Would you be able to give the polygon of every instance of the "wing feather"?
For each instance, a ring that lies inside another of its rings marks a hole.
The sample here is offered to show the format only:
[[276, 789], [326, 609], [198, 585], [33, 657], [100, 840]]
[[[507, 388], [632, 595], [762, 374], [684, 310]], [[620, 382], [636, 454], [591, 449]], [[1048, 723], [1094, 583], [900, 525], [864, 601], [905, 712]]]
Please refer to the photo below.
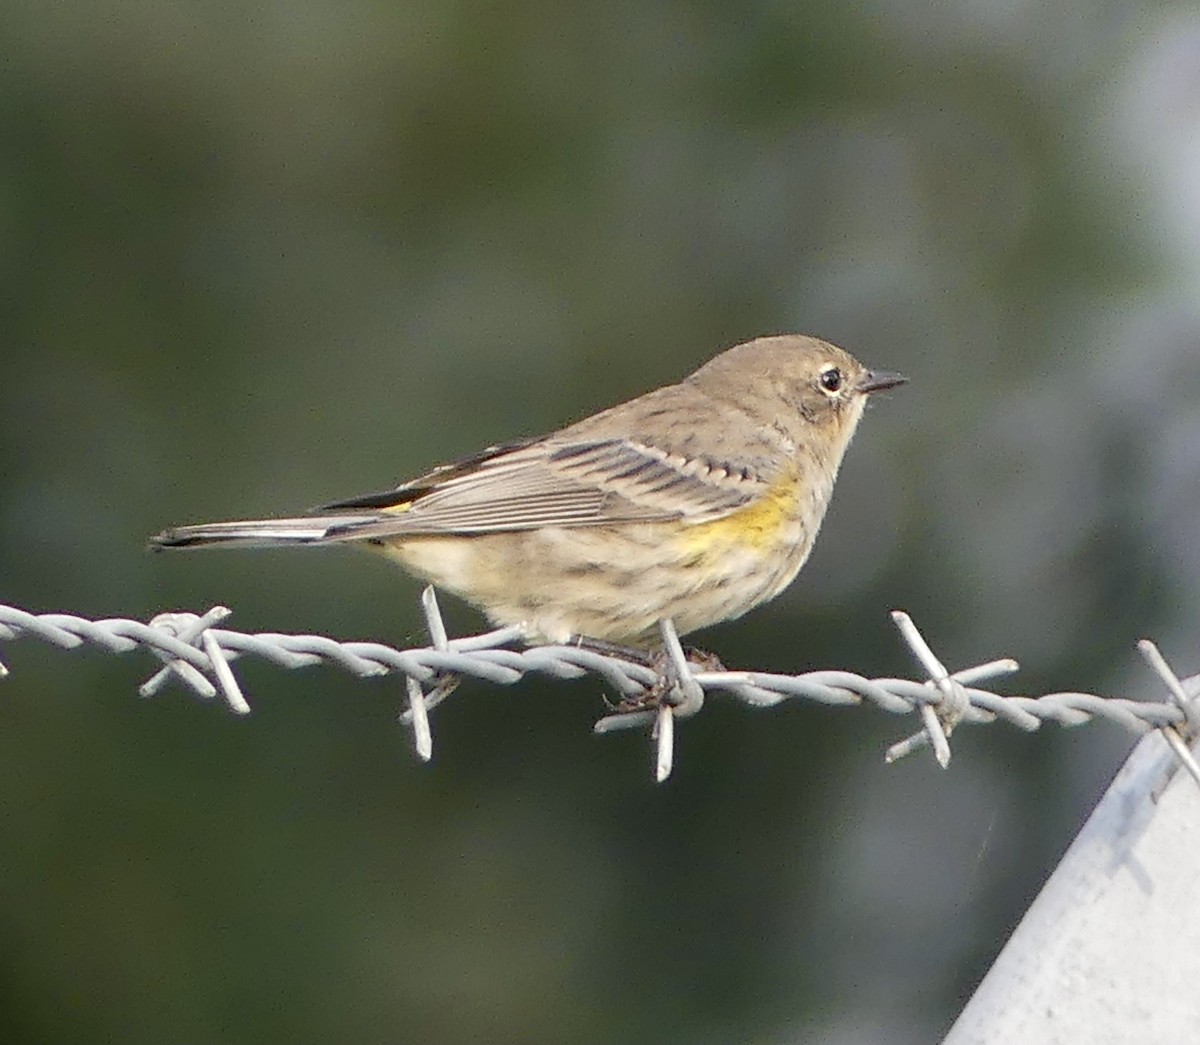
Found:
[[426, 534], [479, 534], [554, 526], [575, 527], [620, 522], [684, 519], [698, 522], [721, 517], [745, 505], [767, 488], [771, 477], [759, 474], [751, 464], [691, 458], [628, 439], [604, 439], [565, 442], [553, 438], [493, 447], [469, 458], [438, 468], [393, 490], [324, 506], [322, 510], [373, 509], [371, 516], [344, 525], [345, 536], [368, 538]]

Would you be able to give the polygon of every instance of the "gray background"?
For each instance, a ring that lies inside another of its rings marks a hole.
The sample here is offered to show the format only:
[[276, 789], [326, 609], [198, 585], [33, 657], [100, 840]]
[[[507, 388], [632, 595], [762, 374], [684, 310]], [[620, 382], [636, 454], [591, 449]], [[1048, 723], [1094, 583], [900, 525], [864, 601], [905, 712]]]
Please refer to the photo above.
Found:
[[[886, 611], [906, 607], [952, 668], [1009, 653], [1024, 662], [1013, 688], [1159, 696], [1131, 645], [1151, 633], [1184, 674], [1194, 671], [1200, 482], [1200, 17], [1180, 5], [867, 2], [863, 4], [134, 3], [8, 1], [0, 17], [0, 600], [34, 610], [134, 616], [227, 603], [237, 627], [421, 643], [418, 585], [387, 565], [348, 551], [147, 556], [143, 537], [171, 523], [286, 512], [387, 485], [487, 442], [547, 430], [683, 374], [729, 343], [780, 329], [817, 333], [913, 383], [873, 405], [848, 459], [818, 551], [796, 585], [769, 608], [696, 637], [734, 667], [910, 672]], [[927, 1042], [945, 1030], [1131, 742], [1110, 725], [1025, 737], [1003, 726], [960, 733], [948, 774], [926, 757], [884, 768], [880, 753], [916, 722], [801, 705], [755, 712], [719, 700], [680, 728], [676, 776], [655, 788], [644, 737], [593, 738], [603, 686], [530, 682], [510, 691], [469, 684], [435, 717], [436, 763], [418, 766], [393, 718], [402, 688], [318, 669], [296, 675], [251, 662], [238, 667], [256, 714], [243, 722], [174, 690], [148, 705], [132, 695], [153, 664], [22, 643], [6, 644], [0, 743], [0, 1033], [8, 1041]], [[477, 631], [481, 618], [447, 600], [452, 629]]]

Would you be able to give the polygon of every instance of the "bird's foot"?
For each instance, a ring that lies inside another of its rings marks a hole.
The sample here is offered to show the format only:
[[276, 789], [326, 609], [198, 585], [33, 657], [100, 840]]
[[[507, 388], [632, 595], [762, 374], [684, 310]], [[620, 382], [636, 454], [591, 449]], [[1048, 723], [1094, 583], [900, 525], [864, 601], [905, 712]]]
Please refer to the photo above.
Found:
[[[643, 693], [609, 704], [614, 713], [621, 714], [634, 713], [658, 708], [665, 701], [670, 701], [671, 694], [681, 691], [683, 682], [675, 662], [664, 648], [648, 651], [640, 651], [643, 663], [655, 672], [656, 681]], [[713, 653], [694, 647], [684, 647], [684, 655], [689, 671], [718, 672], [726, 670], [719, 658]]]

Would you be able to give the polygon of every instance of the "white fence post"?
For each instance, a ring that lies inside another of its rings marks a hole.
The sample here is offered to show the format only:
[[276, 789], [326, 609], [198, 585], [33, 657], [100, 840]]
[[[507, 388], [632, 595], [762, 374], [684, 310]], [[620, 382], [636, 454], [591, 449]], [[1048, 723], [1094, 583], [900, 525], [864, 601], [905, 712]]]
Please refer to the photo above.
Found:
[[[945, 1038], [944, 1045], [1119, 1045], [1167, 1045], [1200, 1041], [1200, 790], [1157, 730], [1141, 739]], [[1199, 676], [1188, 681], [1189, 694], [1198, 692]]]

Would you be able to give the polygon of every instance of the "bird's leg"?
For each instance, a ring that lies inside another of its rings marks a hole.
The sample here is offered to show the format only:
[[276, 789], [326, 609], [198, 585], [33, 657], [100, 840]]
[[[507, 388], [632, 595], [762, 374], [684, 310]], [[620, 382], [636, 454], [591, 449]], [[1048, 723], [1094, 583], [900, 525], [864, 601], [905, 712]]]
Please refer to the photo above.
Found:
[[[608, 657], [627, 661], [652, 670], [657, 674], [661, 674], [658, 664], [659, 654], [647, 649], [629, 646], [607, 640], [581, 635], [574, 635], [570, 641], [571, 645]], [[627, 714], [657, 706], [657, 697], [651, 702], [650, 693], [658, 688], [657, 682], [653, 688], [640, 695], [625, 697], [618, 701], [612, 701], [606, 694], [603, 699], [610, 712], [617, 714]]]
[[[675, 663], [666, 649], [661, 647], [653, 651], [651, 665], [659, 678], [645, 696], [640, 699], [639, 709], [647, 707], [657, 707], [670, 693], [679, 688], [682, 681]], [[692, 646], [683, 647], [684, 656], [689, 669], [704, 672], [725, 671], [725, 667], [715, 654]]]
[[647, 667], [654, 667], [654, 653], [645, 649], [625, 645], [602, 639], [592, 638], [587, 636], [577, 635], [571, 638], [570, 645], [616, 659], [624, 660]]
[[[667, 695], [677, 688], [681, 681], [673, 661], [664, 648], [659, 647], [648, 650], [585, 636], [574, 636], [570, 643], [584, 649], [647, 667], [655, 672], [657, 678], [653, 685], [642, 694], [615, 702], [606, 700], [611, 710], [618, 714], [634, 713], [658, 707]], [[703, 672], [724, 671], [724, 665], [715, 654], [692, 646], [684, 647], [685, 657], [690, 668]]]
[[434, 684], [425, 697], [427, 709], [431, 710], [451, 695], [458, 687], [462, 680], [462, 675], [441, 672], [437, 672], [434, 677]]
[[724, 672], [728, 670], [716, 654], [693, 646], [685, 646], [684, 651], [686, 659], [691, 666], [702, 672]]

